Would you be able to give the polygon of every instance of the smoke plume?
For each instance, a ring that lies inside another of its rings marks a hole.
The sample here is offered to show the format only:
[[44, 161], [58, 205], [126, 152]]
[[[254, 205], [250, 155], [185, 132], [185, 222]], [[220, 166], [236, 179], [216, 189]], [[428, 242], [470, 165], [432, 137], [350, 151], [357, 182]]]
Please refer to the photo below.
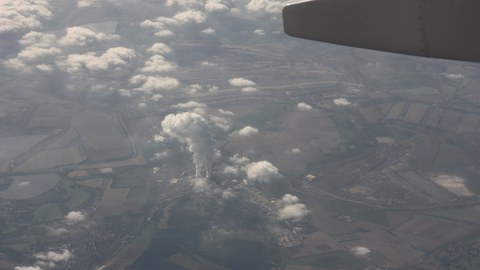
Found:
[[212, 160], [214, 152], [214, 141], [209, 131], [209, 127], [205, 119], [201, 115], [190, 112], [184, 112], [186, 113], [172, 114], [167, 115], [162, 122], [162, 128], [165, 133], [175, 138], [188, 145], [189, 151], [193, 153], [193, 157], [196, 169], [196, 177], [202, 177], [202, 171], [205, 170], [205, 178], [209, 179], [211, 176], [211, 172]]

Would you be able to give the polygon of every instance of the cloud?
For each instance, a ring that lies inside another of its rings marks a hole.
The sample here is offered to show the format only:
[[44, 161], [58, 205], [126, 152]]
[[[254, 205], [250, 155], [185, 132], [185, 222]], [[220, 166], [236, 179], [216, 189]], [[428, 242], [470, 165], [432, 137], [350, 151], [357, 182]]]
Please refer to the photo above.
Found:
[[278, 213], [279, 217], [283, 219], [296, 221], [300, 221], [306, 216], [310, 213], [304, 204], [300, 203], [298, 197], [290, 194], [285, 194], [279, 202], [277, 202], [279, 208]]
[[[200, 24], [206, 20], [206, 15], [202, 12], [198, 10], [189, 9], [189, 10], [182, 11], [177, 13], [171, 18], [167, 17], [158, 17], [154, 20], [146, 20], [141, 23], [140, 22], [140, 26], [145, 27], [152, 27], [161, 30], [167, 30], [168, 27], [194, 23], [195, 24]], [[171, 34], [169, 33], [163, 33], [166, 34]]]
[[157, 32], [156, 31], [155, 36], [160, 37], [168, 37], [173, 35], [174, 33], [170, 30], [162, 30]]
[[19, 40], [20, 45], [24, 46], [20, 51], [15, 58], [9, 59], [3, 63], [6, 67], [24, 72], [30, 72], [35, 69], [45, 72], [49, 72], [53, 71], [53, 67], [46, 63], [52, 62], [54, 58], [62, 52], [61, 48], [55, 47], [56, 40], [56, 36], [52, 34], [36, 32], [37, 31], [30, 31]]
[[16, 270], [42, 270], [44, 269], [38, 266], [17, 266], [13, 269]]
[[229, 9], [229, 8], [225, 2], [221, 0], [207, 0], [205, 4], [205, 10], [209, 12], [213, 12], [228, 11]]
[[254, 34], [260, 36], [264, 36], [265, 35], [265, 31], [261, 29], [256, 29], [254, 32]]
[[202, 30], [201, 33], [209, 35], [212, 35], [216, 33], [216, 30], [212, 28], [209, 28]]
[[460, 73], [449, 73], [445, 75], [446, 78], [454, 80], [459, 80], [465, 78], [465, 75], [464, 75]]
[[200, 103], [195, 101], [191, 101], [184, 103], [180, 103], [173, 106], [173, 108], [180, 109], [184, 109], [191, 110], [199, 108], [204, 109], [208, 108], [206, 107], [208, 106], [204, 103]]
[[59, 39], [58, 43], [63, 46], [84, 46], [110, 40], [118, 39], [120, 37], [117, 35], [107, 35], [103, 33], [97, 33], [87, 28], [81, 27], [75, 26], [77, 27], [70, 27], [66, 29], [66, 35]]
[[196, 168], [196, 177], [201, 177], [202, 170], [205, 169], [205, 178], [209, 179], [211, 176], [211, 170], [212, 160], [214, 153], [214, 141], [210, 133], [210, 129], [205, 119], [199, 114], [188, 112], [175, 114], [168, 114], [162, 122], [162, 126], [163, 132], [171, 136], [188, 145], [189, 151], [193, 153], [193, 157]]
[[77, 5], [79, 8], [83, 8], [93, 6], [99, 6], [100, 4], [98, 0], [79, 0], [77, 1]]
[[60, 252], [51, 251], [36, 253], [34, 256], [35, 258], [43, 261], [62, 262], [66, 262], [72, 257], [72, 253], [68, 250], [64, 249]]
[[65, 216], [65, 220], [67, 224], [71, 225], [84, 221], [86, 218], [84, 214], [82, 212], [78, 211], [71, 211]]
[[166, 60], [163, 56], [159, 55], [155, 55], [149, 58], [146, 62], [145, 61], [144, 67], [140, 69], [141, 72], [149, 74], [156, 73], [167, 72], [172, 71], [177, 69], [177, 65], [173, 63]]
[[176, 5], [183, 6], [188, 6], [196, 4], [199, 1], [197, 0], [167, 0], [166, 3], [167, 6], [172, 6]]
[[336, 106], [346, 106], [351, 105], [351, 102], [344, 98], [336, 98], [338, 99], [334, 99], [333, 102]]
[[173, 18], [178, 24], [197, 23], [201, 23], [205, 21], [206, 17], [206, 16], [203, 12], [196, 10], [187, 10], [178, 13], [173, 16]]
[[172, 50], [170, 47], [163, 43], [154, 43], [151, 47], [147, 49], [147, 52], [154, 54], [162, 54], [160, 55], [168, 54], [172, 52]]
[[61, 60], [57, 61], [57, 65], [62, 69], [69, 73], [75, 73], [85, 69], [92, 72], [99, 71], [103, 71], [121, 68], [125, 68], [129, 67], [130, 63], [136, 56], [135, 51], [131, 49], [123, 47], [113, 47], [115, 48], [110, 48], [100, 56], [96, 56], [94, 52], [83, 54], [70, 54], [65, 58]]
[[5, 0], [0, 2], [0, 33], [23, 31], [41, 27], [43, 22], [53, 18], [53, 14], [51, 11], [50, 0], [44, 0], [40, 1], [36, 0]]
[[133, 90], [144, 92], [163, 91], [170, 91], [175, 89], [179, 87], [180, 83], [176, 78], [168, 77], [147, 76], [142, 74], [131, 77], [129, 81], [130, 84], [139, 86]]
[[57, 236], [67, 233], [69, 231], [65, 228], [58, 228], [48, 227], [48, 233], [47, 233], [48, 235]]
[[368, 256], [371, 252], [371, 250], [365, 247], [359, 246], [355, 246], [351, 248], [350, 251], [353, 255], [359, 257], [363, 257]]
[[292, 154], [297, 154], [301, 153], [301, 149], [299, 148], [294, 148], [292, 149], [287, 151], [287, 153]]
[[258, 133], [258, 129], [250, 126], [245, 126], [245, 127], [239, 130], [232, 133], [232, 136], [239, 137], [246, 137], [254, 135]]
[[234, 78], [229, 80], [230, 85], [236, 87], [252, 87], [256, 85], [256, 83], [252, 81], [245, 78], [238, 77], [240, 78]]
[[57, 263], [65, 263], [69, 261], [73, 256], [72, 252], [66, 249], [62, 249], [61, 251], [56, 251], [40, 252], [33, 255], [33, 257], [37, 260], [33, 266], [18, 266], [13, 269], [17, 270], [43, 270], [44, 268], [51, 269], [55, 268]]
[[31, 31], [27, 33], [19, 40], [19, 44], [26, 46], [35, 45], [39, 47], [45, 47], [47, 48], [51, 46], [55, 43], [57, 39], [55, 35], [48, 33], [44, 33], [35, 31]]
[[297, 104], [297, 109], [299, 109], [301, 111], [309, 111], [313, 109], [314, 108], [310, 105], [306, 103], [302, 102]]
[[254, 162], [249, 164], [245, 167], [247, 175], [248, 180], [253, 181], [264, 183], [270, 182], [271, 180], [280, 176], [278, 169], [274, 165], [267, 161], [257, 161], [259, 162]]
[[259, 90], [255, 87], [245, 87], [241, 89], [241, 92], [244, 93], [250, 93], [258, 91]]
[[45, 59], [59, 54], [63, 51], [61, 49], [54, 47], [46, 48], [35, 46], [28, 46], [18, 53], [17, 57], [20, 61], [27, 62], [33, 62]]
[[248, 11], [253, 12], [278, 13], [280, 13], [285, 4], [293, 1], [289, 1], [267, 0], [250, 0], [246, 7]]

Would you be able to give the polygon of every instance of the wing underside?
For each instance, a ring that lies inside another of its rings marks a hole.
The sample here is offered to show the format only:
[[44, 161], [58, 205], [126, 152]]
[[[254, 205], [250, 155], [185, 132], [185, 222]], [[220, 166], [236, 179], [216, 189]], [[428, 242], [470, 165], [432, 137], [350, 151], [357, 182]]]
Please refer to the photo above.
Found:
[[291, 4], [286, 6], [283, 11], [285, 33], [293, 36], [336, 44], [411, 55], [469, 61], [480, 62], [480, 1], [476, 0], [315, 0]]

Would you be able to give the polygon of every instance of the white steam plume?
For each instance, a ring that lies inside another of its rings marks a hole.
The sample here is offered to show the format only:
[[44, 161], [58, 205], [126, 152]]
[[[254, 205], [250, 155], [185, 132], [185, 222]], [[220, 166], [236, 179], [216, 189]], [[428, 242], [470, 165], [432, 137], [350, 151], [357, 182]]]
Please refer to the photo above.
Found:
[[162, 122], [162, 128], [165, 133], [176, 138], [182, 142], [187, 144], [189, 148], [189, 151], [193, 153], [193, 157], [196, 169], [196, 177], [201, 177], [202, 170], [205, 169], [205, 178], [209, 179], [211, 175], [212, 160], [214, 152], [214, 142], [209, 130], [209, 127], [206, 120], [199, 114], [188, 112], [175, 114], [168, 114]]

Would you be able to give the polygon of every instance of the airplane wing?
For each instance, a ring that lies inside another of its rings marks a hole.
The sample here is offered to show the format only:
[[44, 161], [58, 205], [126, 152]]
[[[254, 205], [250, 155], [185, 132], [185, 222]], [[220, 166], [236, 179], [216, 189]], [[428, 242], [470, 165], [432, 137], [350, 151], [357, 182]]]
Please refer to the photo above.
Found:
[[478, 62], [480, 62], [480, 0], [314, 0], [295, 3], [286, 6], [283, 10], [284, 29], [287, 34], [292, 36], [342, 45], [419, 56]]

